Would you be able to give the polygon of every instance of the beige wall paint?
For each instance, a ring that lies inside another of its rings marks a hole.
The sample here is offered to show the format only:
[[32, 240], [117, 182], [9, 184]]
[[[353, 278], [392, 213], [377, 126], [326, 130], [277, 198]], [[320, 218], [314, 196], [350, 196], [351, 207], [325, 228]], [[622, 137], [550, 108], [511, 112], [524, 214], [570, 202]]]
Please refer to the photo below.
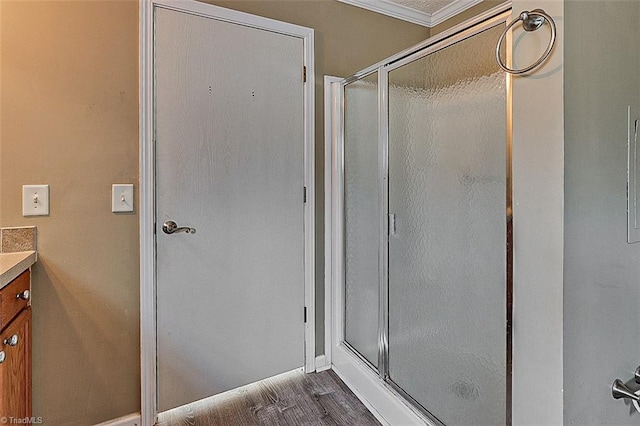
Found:
[[209, 0], [208, 3], [253, 14], [312, 28], [315, 30], [316, 102], [316, 129], [315, 148], [316, 172], [316, 354], [324, 354], [324, 187], [324, 162], [323, 79], [324, 75], [347, 77], [429, 37], [429, 29], [332, 0]]
[[2, 198], [3, 198], [1, 174], [2, 170], [2, 151], [1, 147], [2, 135], [2, 127], [3, 129], [2, 120], [2, 103], [3, 105], [2, 96], [3, 91], [2, 88], [2, 63], [3, 59], [2, 38], [2, 31], [3, 13], [2, 15], [3, 5], [4, 1], [0, 1], [0, 227], [3, 222], [2, 221], [3, 214], [2, 213]]
[[[37, 225], [40, 260], [34, 270], [34, 415], [43, 416], [46, 424], [88, 425], [139, 410], [139, 343], [138, 214], [113, 214], [110, 210], [111, 183], [138, 183], [138, 13], [136, 0], [38, 1], [0, 0], [0, 190], [0, 226]], [[316, 66], [317, 252], [318, 304], [322, 308], [323, 282], [323, 164], [322, 75], [346, 76], [428, 37], [427, 29], [330, 0], [296, 0], [292, 1], [218, 1], [220, 5], [316, 29]], [[49, 217], [25, 218], [21, 217], [21, 185], [47, 182], [51, 188], [51, 213]], [[320, 327], [318, 343], [321, 354], [323, 333]], [[321, 309], [317, 316], [320, 326], [323, 320]]]
[[[110, 195], [111, 183], [138, 183], [138, 14], [136, 1], [3, 1], [1, 28], [2, 69], [1, 164], [0, 170], [2, 226], [37, 225], [39, 260], [33, 273], [33, 413], [50, 425], [87, 425], [139, 410], [139, 335], [138, 214], [111, 214]], [[46, 183], [50, 185], [50, 217], [23, 218], [21, 214], [21, 184]]]

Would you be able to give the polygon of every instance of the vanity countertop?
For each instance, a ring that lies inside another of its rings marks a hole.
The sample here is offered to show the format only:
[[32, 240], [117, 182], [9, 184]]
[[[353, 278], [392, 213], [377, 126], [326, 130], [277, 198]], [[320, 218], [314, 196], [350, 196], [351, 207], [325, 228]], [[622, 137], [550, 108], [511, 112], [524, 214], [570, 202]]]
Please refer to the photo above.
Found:
[[24, 252], [4, 253], [0, 253], [0, 289], [7, 285], [10, 282], [31, 266], [37, 261], [37, 251], [22, 251]]

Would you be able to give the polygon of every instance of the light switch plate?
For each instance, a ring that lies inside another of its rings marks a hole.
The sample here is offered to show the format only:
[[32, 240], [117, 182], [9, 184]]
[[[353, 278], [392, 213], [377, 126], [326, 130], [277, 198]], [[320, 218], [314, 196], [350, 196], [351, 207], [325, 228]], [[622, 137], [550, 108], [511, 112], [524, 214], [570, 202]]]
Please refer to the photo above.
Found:
[[133, 184], [112, 184], [112, 212], [133, 212], [134, 208], [134, 188]]
[[49, 215], [49, 185], [23, 185], [22, 212], [23, 216], [45, 216]]

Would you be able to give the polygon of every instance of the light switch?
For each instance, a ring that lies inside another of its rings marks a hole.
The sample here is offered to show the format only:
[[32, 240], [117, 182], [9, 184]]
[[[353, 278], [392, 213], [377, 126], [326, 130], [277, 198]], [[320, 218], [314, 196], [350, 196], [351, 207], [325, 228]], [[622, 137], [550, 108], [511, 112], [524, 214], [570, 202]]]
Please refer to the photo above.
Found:
[[133, 212], [134, 208], [134, 191], [133, 184], [112, 184], [112, 212]]
[[49, 215], [49, 185], [23, 185], [23, 210], [22, 212], [23, 216], [45, 216]]

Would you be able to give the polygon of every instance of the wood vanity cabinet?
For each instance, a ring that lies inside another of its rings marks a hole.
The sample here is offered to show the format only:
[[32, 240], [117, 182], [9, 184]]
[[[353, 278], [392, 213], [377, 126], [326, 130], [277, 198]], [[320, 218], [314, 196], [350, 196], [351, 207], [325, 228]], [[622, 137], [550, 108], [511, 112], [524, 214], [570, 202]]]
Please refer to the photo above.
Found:
[[22, 419], [26, 417], [31, 417], [31, 318], [30, 295], [30, 272], [27, 270], [11, 282], [0, 291], [0, 411], [0, 417]]

